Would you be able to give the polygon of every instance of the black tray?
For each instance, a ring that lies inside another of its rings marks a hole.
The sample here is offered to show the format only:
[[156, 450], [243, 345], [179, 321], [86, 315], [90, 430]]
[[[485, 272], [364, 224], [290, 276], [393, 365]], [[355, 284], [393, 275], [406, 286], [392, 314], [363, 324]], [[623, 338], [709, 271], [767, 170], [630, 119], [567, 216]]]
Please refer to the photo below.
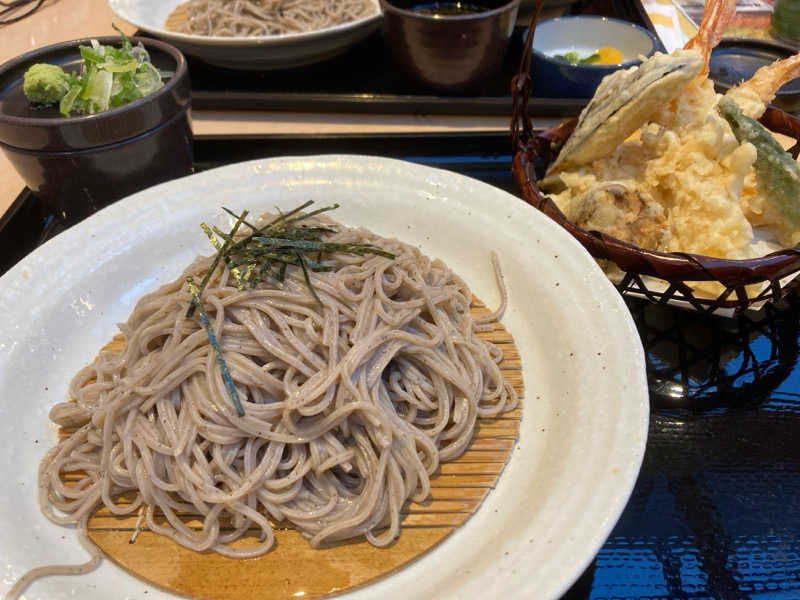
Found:
[[[631, 498], [617, 525], [589, 568], [565, 595], [564, 600], [635, 599], [724, 599], [765, 598], [784, 600], [800, 598], [800, 327], [800, 298], [793, 292], [780, 307], [768, 307], [760, 313], [731, 319], [691, 313], [627, 298], [646, 353], [651, 405], [649, 437], [643, 466]], [[351, 152], [393, 157], [456, 171], [515, 193], [510, 173], [510, 145], [507, 134], [499, 133], [472, 134], [289, 136], [198, 139], [195, 150], [198, 170], [246, 159], [269, 156]], [[16, 261], [8, 258], [11, 248], [20, 257], [34, 248], [42, 237], [44, 222], [33, 195], [25, 190], [0, 222], [0, 274]]]
[[[513, 189], [510, 171], [510, 135], [504, 132], [483, 133], [417, 134], [346, 134], [324, 135], [217, 136], [209, 135], [196, 137], [194, 144], [195, 172], [226, 164], [264, 157], [334, 153], [369, 154], [398, 158], [456, 171], [482, 179], [509, 191]], [[36, 197], [26, 188], [18, 196], [6, 212], [0, 216], [0, 275], [40, 244], [64, 229], [59, 221], [41, 207]]]
[[[528, 21], [523, 15], [511, 40], [501, 71], [489, 82], [481, 96], [440, 96], [401, 75], [394, 64], [380, 32], [376, 32], [341, 55], [324, 62], [308, 66], [282, 70], [260, 71], [231, 70], [211, 65], [187, 55], [192, 86], [193, 107], [197, 109], [302, 111], [421, 114], [462, 114], [511, 115], [510, 81], [519, 68], [522, 45], [522, 32]], [[616, 17], [636, 23], [655, 33], [654, 28], [639, 0], [579, 0], [565, 5], [552, 14], [559, 14], [566, 9], [570, 14], [593, 14]], [[534, 97], [530, 101], [530, 113], [538, 117], [577, 115], [588, 100]]]

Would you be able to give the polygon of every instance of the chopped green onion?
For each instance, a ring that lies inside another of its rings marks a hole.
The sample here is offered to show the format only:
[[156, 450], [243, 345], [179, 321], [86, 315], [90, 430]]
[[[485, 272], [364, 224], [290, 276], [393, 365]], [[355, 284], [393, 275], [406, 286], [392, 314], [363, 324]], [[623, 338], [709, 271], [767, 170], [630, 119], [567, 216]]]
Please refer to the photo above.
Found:
[[570, 51], [563, 54], [554, 54], [552, 58], [563, 60], [573, 65], [582, 64], [591, 64], [600, 60], [600, 55], [596, 52], [585, 58], [581, 58], [579, 53], [576, 51]]
[[[66, 116], [73, 114], [92, 114], [142, 98], [163, 86], [164, 74], [153, 65], [146, 50], [141, 44], [133, 46], [129, 38], [115, 26], [122, 38], [121, 48], [103, 45], [96, 40], [91, 40], [91, 45], [80, 45], [79, 50], [83, 62], [79, 72], [65, 73], [57, 66], [49, 67], [56, 70], [56, 74], [50, 77], [63, 77], [65, 89], [59, 94], [49, 94], [43, 101], [40, 95], [34, 95], [35, 88], [31, 86], [31, 93], [26, 93], [33, 103], [59, 104], [59, 111]], [[41, 75], [37, 82], [40, 88], [46, 84], [46, 80]], [[35, 75], [31, 72], [31, 82], [41, 71]], [[33, 65], [30, 70], [38, 65]]]

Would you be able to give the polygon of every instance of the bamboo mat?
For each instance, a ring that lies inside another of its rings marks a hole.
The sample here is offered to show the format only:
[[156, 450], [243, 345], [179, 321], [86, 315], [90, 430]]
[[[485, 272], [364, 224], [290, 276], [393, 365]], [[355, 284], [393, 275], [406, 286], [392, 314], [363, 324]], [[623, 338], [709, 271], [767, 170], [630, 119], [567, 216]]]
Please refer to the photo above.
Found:
[[[401, 534], [388, 548], [376, 548], [362, 538], [315, 550], [302, 535], [281, 523], [274, 523], [276, 544], [270, 552], [255, 559], [234, 559], [211, 553], [194, 552], [142, 526], [131, 544], [138, 519], [137, 515], [118, 517], [102, 506], [88, 521], [89, 536], [112, 561], [136, 576], [175, 594], [207, 600], [264, 598], [269, 599], [297, 598], [316, 599], [362, 586], [415, 560], [444, 539], [471, 516], [496, 482], [508, 459], [518, 436], [522, 408], [521, 403], [516, 409], [494, 419], [480, 421], [468, 450], [457, 460], [442, 464], [431, 482], [431, 497], [423, 503], [410, 502], [404, 507]], [[478, 335], [497, 344], [503, 351], [501, 370], [522, 399], [523, 387], [520, 357], [512, 337], [501, 323], [493, 323], [493, 329]], [[186, 514], [184, 520], [199, 530], [203, 524], [198, 516]], [[235, 545], [255, 545], [259, 531], [253, 531], [253, 537], [240, 539]], [[471, 309], [476, 317], [489, 311], [477, 301]], [[81, 474], [65, 473], [63, 479], [76, 481]], [[107, 347], [122, 346], [122, 338], [117, 336]]]
[[182, 26], [189, 20], [188, 11], [188, 2], [186, 2], [177, 6], [168, 16], [165, 22], [165, 29], [172, 31], [179, 31]]

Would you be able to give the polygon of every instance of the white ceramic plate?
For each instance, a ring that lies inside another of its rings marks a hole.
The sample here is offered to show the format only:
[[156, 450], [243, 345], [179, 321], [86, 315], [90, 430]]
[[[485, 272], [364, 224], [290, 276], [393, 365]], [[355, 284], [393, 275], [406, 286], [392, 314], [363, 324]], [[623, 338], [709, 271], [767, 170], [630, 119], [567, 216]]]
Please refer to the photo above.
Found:
[[380, 23], [381, 15], [377, 0], [371, 0], [375, 6], [375, 14], [359, 20], [316, 31], [292, 34], [235, 38], [215, 36], [204, 36], [179, 33], [165, 29], [166, 19], [178, 5], [182, 4], [187, 0], [108, 0], [109, 6], [116, 15], [142, 30], [175, 46], [185, 53], [200, 58], [211, 64], [229, 68], [259, 70], [289, 68], [318, 62], [340, 54], [375, 30]]
[[[642, 460], [648, 424], [648, 399], [642, 346], [627, 308], [602, 271], [573, 237], [532, 207], [495, 187], [453, 173], [389, 159], [341, 155], [251, 161], [225, 167], [153, 187], [114, 204], [45, 244], [0, 278], [0, 517], [4, 527], [0, 542], [0, 595], [24, 572], [35, 565], [82, 562], [86, 557], [73, 530], [53, 525], [42, 516], [36, 502], [36, 469], [46, 449], [56, 441], [56, 430], [47, 419], [48, 408], [65, 397], [68, 381], [116, 331], [115, 324], [126, 319], [139, 296], [176, 277], [195, 255], [211, 250], [200, 221], [232, 225], [220, 206], [255, 211], [291, 208], [309, 199], [342, 205], [333, 216], [345, 224], [365, 226], [384, 236], [396, 236], [449, 263], [491, 307], [499, 299], [488, 256], [492, 248], [499, 253], [511, 299], [504, 320], [519, 348], [524, 368], [525, 396], [519, 441], [496, 487], [464, 526], [414, 564], [345, 597], [349, 600], [380, 598], [558, 598], [587, 567], [607, 537], [629, 498]], [[106, 561], [96, 571], [81, 577], [50, 577], [33, 583], [26, 599], [170, 598]]]

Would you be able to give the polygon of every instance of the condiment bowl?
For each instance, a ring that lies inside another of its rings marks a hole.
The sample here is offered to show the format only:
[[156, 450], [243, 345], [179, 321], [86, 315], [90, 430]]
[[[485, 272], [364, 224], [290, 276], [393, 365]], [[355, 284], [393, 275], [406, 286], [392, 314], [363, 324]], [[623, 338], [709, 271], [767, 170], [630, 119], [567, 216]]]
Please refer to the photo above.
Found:
[[[70, 225], [110, 203], [146, 187], [190, 173], [192, 168], [192, 137], [190, 119], [190, 91], [188, 70], [185, 58], [177, 49], [160, 41], [133, 37], [132, 44], [143, 43], [155, 67], [171, 74], [162, 87], [147, 96], [124, 105], [91, 115], [62, 116], [56, 107], [41, 108], [29, 103], [22, 90], [23, 75], [29, 66], [38, 63], [58, 64], [67, 71], [77, 70], [81, 58], [78, 46], [91, 44], [91, 39], [80, 39], [56, 44], [31, 51], [0, 66], [0, 146], [28, 186], [38, 197], [46, 212]], [[120, 46], [121, 38], [116, 36], [94, 38], [104, 45]]]
[[[500, 70], [505, 52], [514, 28], [520, 0], [466, 0], [462, 2], [440, 2], [438, 8], [425, 0], [380, 0], [384, 16], [383, 25], [384, 39], [400, 69], [413, 79], [438, 92], [454, 94], [465, 93], [479, 93]], [[424, 8], [431, 12], [419, 12]], [[457, 10], [454, 15], [453, 4]]]
[[[654, 34], [636, 24], [617, 19], [595, 16], [582, 15], [554, 18], [537, 23], [532, 48], [532, 74], [533, 94], [539, 97], [562, 98], [591, 98], [598, 84], [607, 75], [617, 70], [631, 67], [641, 63], [641, 56], [648, 57], [663, 48]], [[621, 60], [613, 64], [574, 64], [556, 56], [574, 52], [581, 58], [589, 57], [603, 47], [614, 47], [621, 53]]]

